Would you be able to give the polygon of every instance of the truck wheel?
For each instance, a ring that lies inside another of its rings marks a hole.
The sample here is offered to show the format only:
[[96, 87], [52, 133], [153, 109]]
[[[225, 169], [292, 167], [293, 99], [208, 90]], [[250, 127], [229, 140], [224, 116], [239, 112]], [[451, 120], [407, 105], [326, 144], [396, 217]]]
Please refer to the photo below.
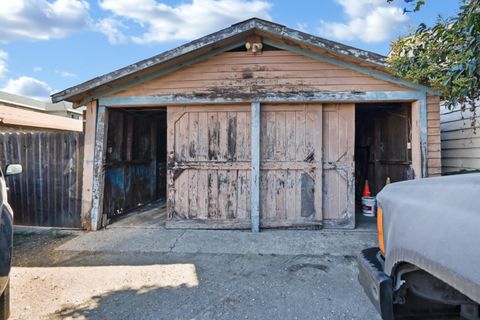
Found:
[[10, 314], [10, 300], [9, 289], [10, 285], [8, 281], [4, 291], [3, 293], [0, 297], [0, 320], [7, 320]]

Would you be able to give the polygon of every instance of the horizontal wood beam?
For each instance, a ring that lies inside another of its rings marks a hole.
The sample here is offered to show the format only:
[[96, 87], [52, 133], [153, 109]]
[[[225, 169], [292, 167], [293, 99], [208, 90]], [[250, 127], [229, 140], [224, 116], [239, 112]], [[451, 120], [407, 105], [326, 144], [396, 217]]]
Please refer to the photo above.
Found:
[[424, 98], [426, 94], [415, 91], [398, 91], [350, 92], [302, 92], [284, 93], [280, 92], [276, 93], [254, 94], [244, 94], [238, 97], [221, 95], [214, 93], [183, 94], [148, 96], [138, 96], [118, 97], [104, 98], [100, 99], [99, 103], [109, 107], [162, 106], [170, 105], [221, 104], [235, 104], [253, 101], [258, 101], [261, 103], [293, 103], [316, 102], [383, 102], [409, 102], [418, 100]]
[[[206, 161], [204, 162], [195, 162], [175, 163], [177, 164], [169, 169], [176, 170], [186, 170], [190, 169], [199, 170], [205, 169], [218, 170], [251, 170], [251, 161], [242, 161], [222, 162]], [[274, 161], [268, 162], [262, 161], [260, 165], [260, 170], [307, 170], [317, 168], [316, 163], [300, 162], [293, 163], [291, 162], [282, 162]]]
[[[192, 162], [178, 162], [173, 166], [168, 169], [174, 170], [203, 170], [207, 169], [214, 170], [251, 170], [251, 161], [238, 161], [226, 162], [204, 161], [194, 161]], [[316, 162], [297, 162], [267, 161], [260, 161], [260, 170], [297, 170], [308, 171], [319, 167]], [[324, 162], [322, 165], [322, 169], [327, 170], [350, 170], [352, 169], [351, 165], [338, 162]]]

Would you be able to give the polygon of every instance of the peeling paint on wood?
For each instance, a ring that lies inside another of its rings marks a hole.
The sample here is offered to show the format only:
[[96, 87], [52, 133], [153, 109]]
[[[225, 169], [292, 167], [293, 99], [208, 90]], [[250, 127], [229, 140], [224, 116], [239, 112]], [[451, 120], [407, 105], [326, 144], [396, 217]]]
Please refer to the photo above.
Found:
[[90, 217], [91, 221], [91, 230], [95, 231], [102, 227], [103, 216], [103, 197], [105, 177], [105, 173], [104, 169], [106, 141], [107, 131], [108, 127], [107, 122], [108, 120], [106, 107], [103, 105], [99, 105], [97, 109], [96, 135], [95, 136], [94, 163], [93, 190], [92, 189], [93, 199], [91, 213]]
[[355, 104], [324, 104], [323, 115], [323, 140], [329, 143], [324, 145], [323, 162], [324, 177], [323, 186], [323, 217], [325, 221], [329, 221], [329, 226], [332, 226], [331, 221], [344, 221], [335, 225], [335, 227], [350, 228], [355, 228], [354, 212], [355, 194], [354, 190], [355, 182], [353, 157], [354, 151], [354, 129], [355, 115]]
[[[300, 215], [303, 217], [310, 217], [315, 213], [314, 198], [315, 189], [314, 184], [314, 179], [310, 175], [306, 173], [301, 173], [301, 208]], [[321, 192], [318, 189], [317, 192]]]
[[261, 136], [260, 118], [261, 106], [259, 102], [252, 102], [251, 107], [251, 178], [251, 190], [250, 194], [251, 208], [251, 228], [252, 232], [260, 232], [260, 134]]
[[[247, 173], [250, 169], [249, 156], [243, 156], [243, 160], [238, 160], [240, 154], [246, 150], [240, 150], [240, 141], [243, 146], [249, 144], [248, 133], [250, 129], [250, 124], [238, 119], [247, 119], [247, 109], [243, 106], [233, 106], [228, 108], [216, 107], [204, 112], [195, 107], [173, 107], [168, 107], [169, 123], [174, 127], [169, 129], [169, 155], [168, 165], [169, 179], [169, 205], [173, 207], [171, 216], [176, 222], [182, 219], [189, 220], [207, 219], [226, 220], [236, 224], [241, 220], [250, 218], [245, 214], [251, 210], [248, 196], [250, 188], [250, 179]], [[182, 150], [186, 147], [190, 150], [184, 154]], [[180, 129], [186, 134], [179, 134]]]
[[348, 62], [343, 61], [339, 59], [330, 57], [326, 55], [316, 53], [310, 50], [307, 50], [281, 42], [269, 39], [265, 39], [264, 42], [269, 45], [286, 50], [294, 52], [322, 61], [335, 65], [336, 65], [362, 73], [378, 79], [383, 80], [403, 86], [417, 90], [439, 94], [437, 91], [431, 88], [396, 77], [385, 72], [380, 71], [370, 68], [364, 67], [360, 65]]
[[[272, 227], [285, 226], [295, 221], [295, 225], [310, 225], [314, 222], [316, 226], [321, 225], [322, 216], [321, 193], [322, 170], [321, 159], [316, 160], [314, 155], [322, 149], [322, 139], [316, 139], [322, 133], [322, 105], [318, 104], [304, 105], [300, 104], [292, 105], [272, 105], [262, 104], [261, 128], [264, 132], [261, 136], [261, 182], [260, 186], [261, 202], [261, 223], [263, 227]], [[317, 183], [320, 195], [318, 198], [315, 191]]]
[[178, 105], [229, 104], [248, 103], [253, 100], [262, 103], [285, 103], [326, 102], [338, 103], [359, 102], [384, 102], [388, 101], [397, 102], [410, 102], [423, 99], [425, 95], [415, 91], [404, 91], [354, 92], [329, 92], [307, 91], [298, 90], [290, 92], [278, 92], [274, 93], [268, 92], [236, 93], [234, 91], [222, 92], [210, 91], [200, 92], [192, 94], [182, 94], [147, 96], [137, 96], [110, 98], [103, 98], [100, 102], [105, 105], [113, 107], [116, 106], [133, 106]]

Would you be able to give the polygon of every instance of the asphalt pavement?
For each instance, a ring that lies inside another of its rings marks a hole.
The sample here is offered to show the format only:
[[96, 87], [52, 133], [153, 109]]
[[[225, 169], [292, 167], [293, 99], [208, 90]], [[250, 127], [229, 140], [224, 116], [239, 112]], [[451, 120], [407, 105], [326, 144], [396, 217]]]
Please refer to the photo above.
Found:
[[[169, 230], [162, 228], [125, 227], [87, 233], [78, 233], [43, 253], [37, 252], [43, 259], [25, 259], [12, 269], [12, 319], [380, 319], [357, 282], [356, 255], [362, 248], [375, 245], [376, 235], [372, 230], [338, 231], [296, 230], [268, 230], [255, 235], [247, 231]], [[16, 255], [23, 255], [20, 248]], [[34, 236], [28, 241], [36, 241]]]

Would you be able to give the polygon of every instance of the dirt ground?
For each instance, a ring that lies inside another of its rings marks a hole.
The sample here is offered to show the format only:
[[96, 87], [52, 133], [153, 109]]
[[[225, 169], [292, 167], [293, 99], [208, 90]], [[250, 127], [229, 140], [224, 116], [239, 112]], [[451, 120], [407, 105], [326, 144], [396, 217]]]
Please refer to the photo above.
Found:
[[63, 232], [53, 231], [42, 233], [16, 233], [14, 236], [14, 254], [12, 264], [18, 267], [29, 267], [54, 266], [58, 264], [62, 264], [70, 254], [68, 252], [60, 251], [55, 252], [54, 249], [60, 245], [74, 238], [75, 235]]
[[[375, 235], [363, 233], [343, 234], [294, 231], [263, 233], [260, 238], [241, 232], [190, 232], [170, 233], [164, 230], [113, 229], [105, 231], [70, 235], [58, 232], [35, 234], [16, 234], [14, 242], [14, 258], [11, 276], [11, 291], [12, 319], [268, 319], [380, 319], [357, 283], [355, 253], [359, 248], [374, 244]], [[182, 246], [182, 240], [198, 239], [196, 246]], [[346, 238], [358, 241], [350, 247], [340, 240]], [[219, 242], [219, 235], [231, 237], [232, 241]], [[123, 245], [125, 241], [135, 241], [136, 246]], [[170, 243], [161, 243], [167, 236], [172, 238]], [[279, 246], [278, 239], [284, 239], [285, 245]]]

